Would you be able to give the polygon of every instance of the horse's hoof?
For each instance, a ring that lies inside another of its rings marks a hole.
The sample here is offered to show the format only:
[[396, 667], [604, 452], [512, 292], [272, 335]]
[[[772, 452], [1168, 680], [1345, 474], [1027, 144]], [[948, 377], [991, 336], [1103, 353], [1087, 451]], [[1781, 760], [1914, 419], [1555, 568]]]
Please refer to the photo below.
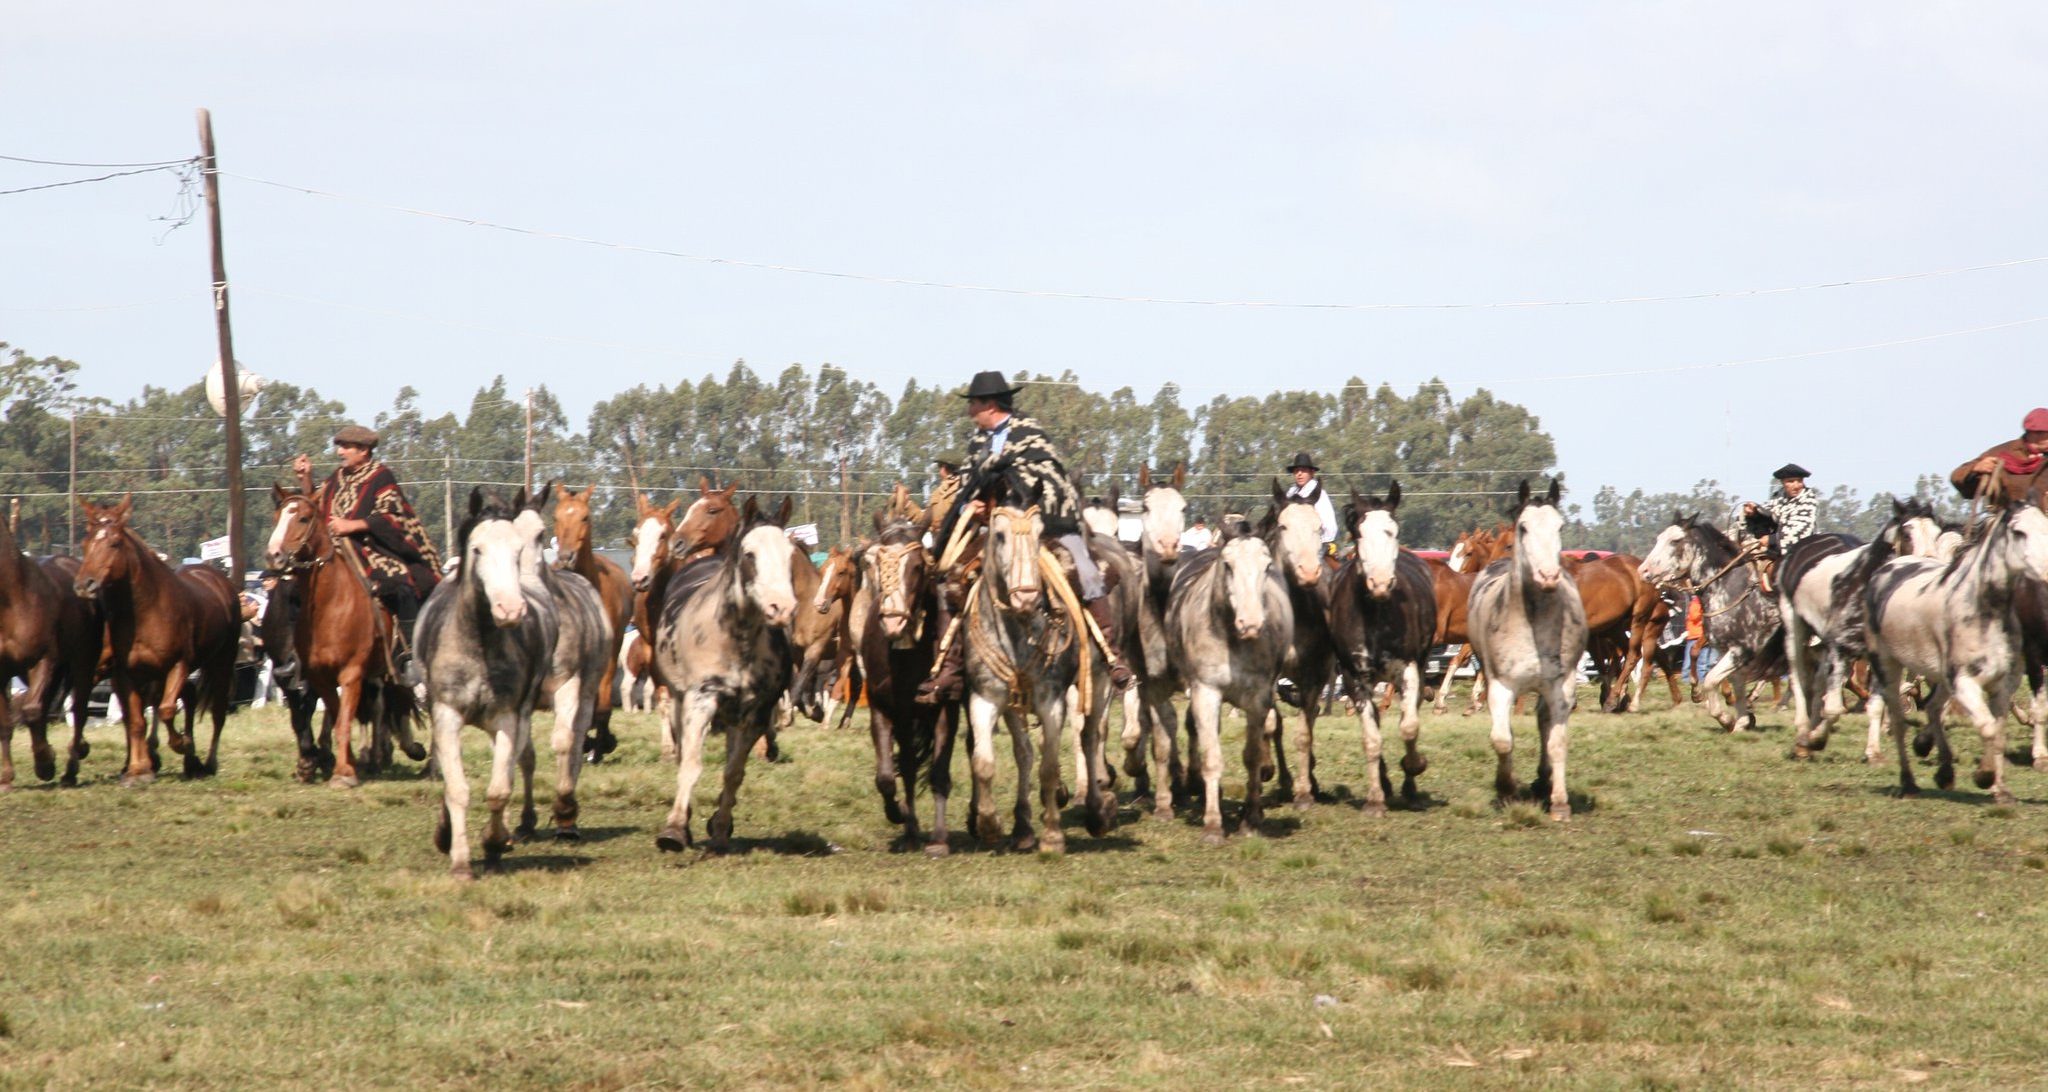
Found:
[[1292, 800], [1292, 807], [1297, 811], [1306, 811], [1311, 809], [1315, 802], [1313, 795], [1296, 794]]
[[2048, 773], [2048, 754], [2036, 755], [2031, 762], [2031, 767], [2034, 771], [2039, 772]]
[[1368, 800], [1361, 806], [1361, 814], [1369, 817], [1378, 818], [1385, 817], [1389, 811], [1384, 801], [1374, 801]]
[[1049, 834], [1043, 838], [1038, 840], [1037, 851], [1041, 856], [1062, 856], [1065, 851], [1065, 837]]
[[524, 840], [531, 839], [537, 831], [537, 812], [532, 807], [523, 811], [519, 822], [514, 833], [515, 840]]
[[1072, 793], [1063, 781], [1055, 794], [1055, 801], [1058, 807], [1064, 808], [1069, 804], [1072, 798]]
[[1571, 818], [1572, 813], [1569, 804], [1555, 804], [1550, 809], [1550, 818], [1555, 822], [1568, 822]]
[[473, 871], [468, 863], [451, 865], [450, 872], [451, 879], [464, 883], [474, 882], [475, 877]]
[[927, 857], [936, 858], [944, 858], [950, 855], [950, 847], [943, 838], [927, 843], [923, 848], [923, 852]]
[[1171, 821], [1174, 817], [1172, 806], [1165, 804], [1155, 805], [1151, 814], [1156, 821]]
[[77, 787], [78, 783], [77, 770], [68, 768], [66, 772], [59, 782], [62, 787], [71, 788]]
[[1406, 776], [1402, 784], [1401, 793], [1404, 804], [1411, 806], [1415, 804], [1420, 796], [1416, 781], [1413, 776]]
[[2001, 788], [1993, 793], [1993, 803], [2001, 805], [2015, 805], [2018, 801], [2017, 797], [2009, 791]]
[[301, 759], [295, 767], [295, 779], [303, 784], [313, 784], [319, 780], [321, 771], [318, 762]]
[[403, 752], [409, 760], [417, 762], [426, 760], [428, 752], [425, 746], [416, 741], [407, 741], [402, 746]]
[[580, 830], [571, 822], [565, 822], [558, 820], [554, 830], [556, 840], [576, 842], [581, 840]]
[[1259, 770], [1259, 779], [1261, 783], [1272, 781], [1275, 776], [1275, 767], [1270, 762], [1261, 766]]
[[1227, 844], [1227, 839], [1221, 830], [1211, 829], [1205, 831], [1202, 838], [1202, 843], [1207, 846], [1221, 846]]
[[330, 787], [338, 789], [355, 789], [361, 785], [360, 778], [352, 774], [342, 774], [338, 773], [331, 777], [328, 783]]
[[496, 839], [487, 837], [483, 844], [483, 848], [487, 863], [496, 864], [513, 844], [510, 839]]
[[1029, 852], [1038, 848], [1039, 840], [1036, 835], [1027, 832], [1014, 835], [1010, 843], [1010, 848], [1016, 852]]
[[1935, 776], [1935, 781], [1939, 789], [1946, 790], [1953, 789], [1955, 782], [1955, 774], [1953, 768], [1945, 766], [1937, 769]]
[[53, 751], [47, 747], [34, 750], [34, 772], [38, 780], [45, 781], [52, 780], [56, 775], [56, 764]]
[[885, 798], [883, 804], [886, 820], [893, 825], [902, 825], [905, 819], [903, 810], [897, 801], [892, 798]]
[[663, 852], [682, 852], [690, 846], [690, 836], [686, 827], [670, 826], [665, 828], [657, 835], [656, 845]]
[[1923, 730], [1915, 736], [1911, 747], [1916, 757], [1925, 759], [1933, 751], [1935, 742], [1933, 733]]
[[120, 780], [121, 787], [137, 788], [149, 785], [155, 780], [155, 772], [151, 772], [138, 774], [134, 773], [125, 773]]
[[433, 844], [437, 851], [445, 854], [451, 851], [452, 843], [452, 824], [448, 813], [444, 807], [441, 811], [433, 836]]
[[188, 779], [201, 779], [209, 776], [211, 771], [207, 767], [195, 754], [187, 753], [184, 759], [184, 776]]
[[1809, 746], [1801, 744], [1795, 744], [1787, 757], [1795, 761], [1801, 761], [1811, 759], [1813, 752]]

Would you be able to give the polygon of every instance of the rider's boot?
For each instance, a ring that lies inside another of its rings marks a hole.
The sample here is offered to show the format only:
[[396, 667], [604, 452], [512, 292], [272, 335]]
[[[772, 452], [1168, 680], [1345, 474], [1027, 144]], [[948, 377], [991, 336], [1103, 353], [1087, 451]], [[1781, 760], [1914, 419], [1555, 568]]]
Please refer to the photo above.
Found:
[[[1120, 648], [1117, 620], [1109, 596], [1105, 595], [1085, 602], [1085, 607], [1101, 632], [1105, 643], [1112, 652]], [[1133, 673], [1122, 657], [1118, 656], [1110, 667], [1109, 682], [1114, 691], [1126, 690], [1134, 679]]]

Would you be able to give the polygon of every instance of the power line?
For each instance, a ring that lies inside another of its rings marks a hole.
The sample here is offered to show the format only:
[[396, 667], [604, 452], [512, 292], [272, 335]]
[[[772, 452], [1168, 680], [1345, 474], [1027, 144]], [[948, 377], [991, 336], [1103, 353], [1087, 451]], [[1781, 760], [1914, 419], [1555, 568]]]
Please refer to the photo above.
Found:
[[10, 189], [0, 190], [0, 196], [6, 196], [107, 181], [119, 178], [170, 170], [180, 170], [189, 166], [188, 161], [173, 164], [145, 167], [137, 169], [117, 171], [96, 176]]
[[1309, 302], [1276, 300], [1163, 297], [1032, 289], [844, 271], [692, 253], [648, 245], [616, 242], [570, 233], [506, 224], [471, 216], [456, 215], [362, 198], [285, 182], [221, 171], [227, 177], [316, 197], [467, 226], [606, 249], [697, 262], [879, 284], [1067, 300], [1219, 308], [1359, 311], [1523, 309], [1679, 302], [1754, 297], [1885, 284], [2025, 266], [2048, 261], [2048, 255], [1912, 272], [1769, 287], [1610, 297], [1454, 302]]
[[169, 160], [117, 163], [65, 161], [43, 159], [9, 155], [0, 155], [0, 161], [16, 162], [26, 164], [82, 168], [124, 168], [167, 167], [198, 162], [197, 156]]

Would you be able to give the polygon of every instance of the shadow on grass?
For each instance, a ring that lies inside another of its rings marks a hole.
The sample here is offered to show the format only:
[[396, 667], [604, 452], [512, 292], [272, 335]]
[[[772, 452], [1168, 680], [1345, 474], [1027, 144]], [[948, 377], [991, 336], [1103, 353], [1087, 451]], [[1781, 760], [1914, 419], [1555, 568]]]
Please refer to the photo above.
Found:
[[[761, 851], [790, 857], [830, 857], [842, 851], [817, 832], [790, 831], [776, 837], [756, 838], [731, 837], [725, 855], [739, 856]], [[700, 856], [719, 856], [710, 850], [701, 837], [695, 846], [701, 851]]]
[[517, 872], [538, 871], [553, 873], [564, 873], [585, 868], [596, 862], [593, 857], [560, 853], [523, 853], [516, 848], [493, 864], [487, 865], [479, 864], [480, 869], [508, 874]]

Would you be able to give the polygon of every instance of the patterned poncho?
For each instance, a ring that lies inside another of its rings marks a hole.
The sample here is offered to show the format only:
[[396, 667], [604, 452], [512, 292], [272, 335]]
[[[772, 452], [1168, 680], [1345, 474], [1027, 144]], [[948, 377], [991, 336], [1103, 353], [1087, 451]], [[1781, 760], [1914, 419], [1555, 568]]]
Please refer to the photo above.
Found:
[[391, 470], [380, 462], [368, 462], [355, 470], [337, 469], [320, 488], [320, 500], [325, 516], [365, 520], [368, 530], [342, 537], [354, 549], [380, 593], [408, 582], [422, 600], [438, 582], [441, 559]]
[[[963, 502], [978, 499], [998, 482], [1004, 483], [1011, 498], [1039, 505], [1048, 535], [1074, 532], [1079, 527], [1080, 500], [1057, 448], [1037, 421], [1017, 414], [1007, 419], [1007, 435], [1001, 453], [993, 453], [993, 430], [978, 430], [971, 440], [961, 472], [961, 486], [958, 495]], [[963, 509], [958, 503], [947, 513], [935, 542], [949, 543], [953, 525]]]

